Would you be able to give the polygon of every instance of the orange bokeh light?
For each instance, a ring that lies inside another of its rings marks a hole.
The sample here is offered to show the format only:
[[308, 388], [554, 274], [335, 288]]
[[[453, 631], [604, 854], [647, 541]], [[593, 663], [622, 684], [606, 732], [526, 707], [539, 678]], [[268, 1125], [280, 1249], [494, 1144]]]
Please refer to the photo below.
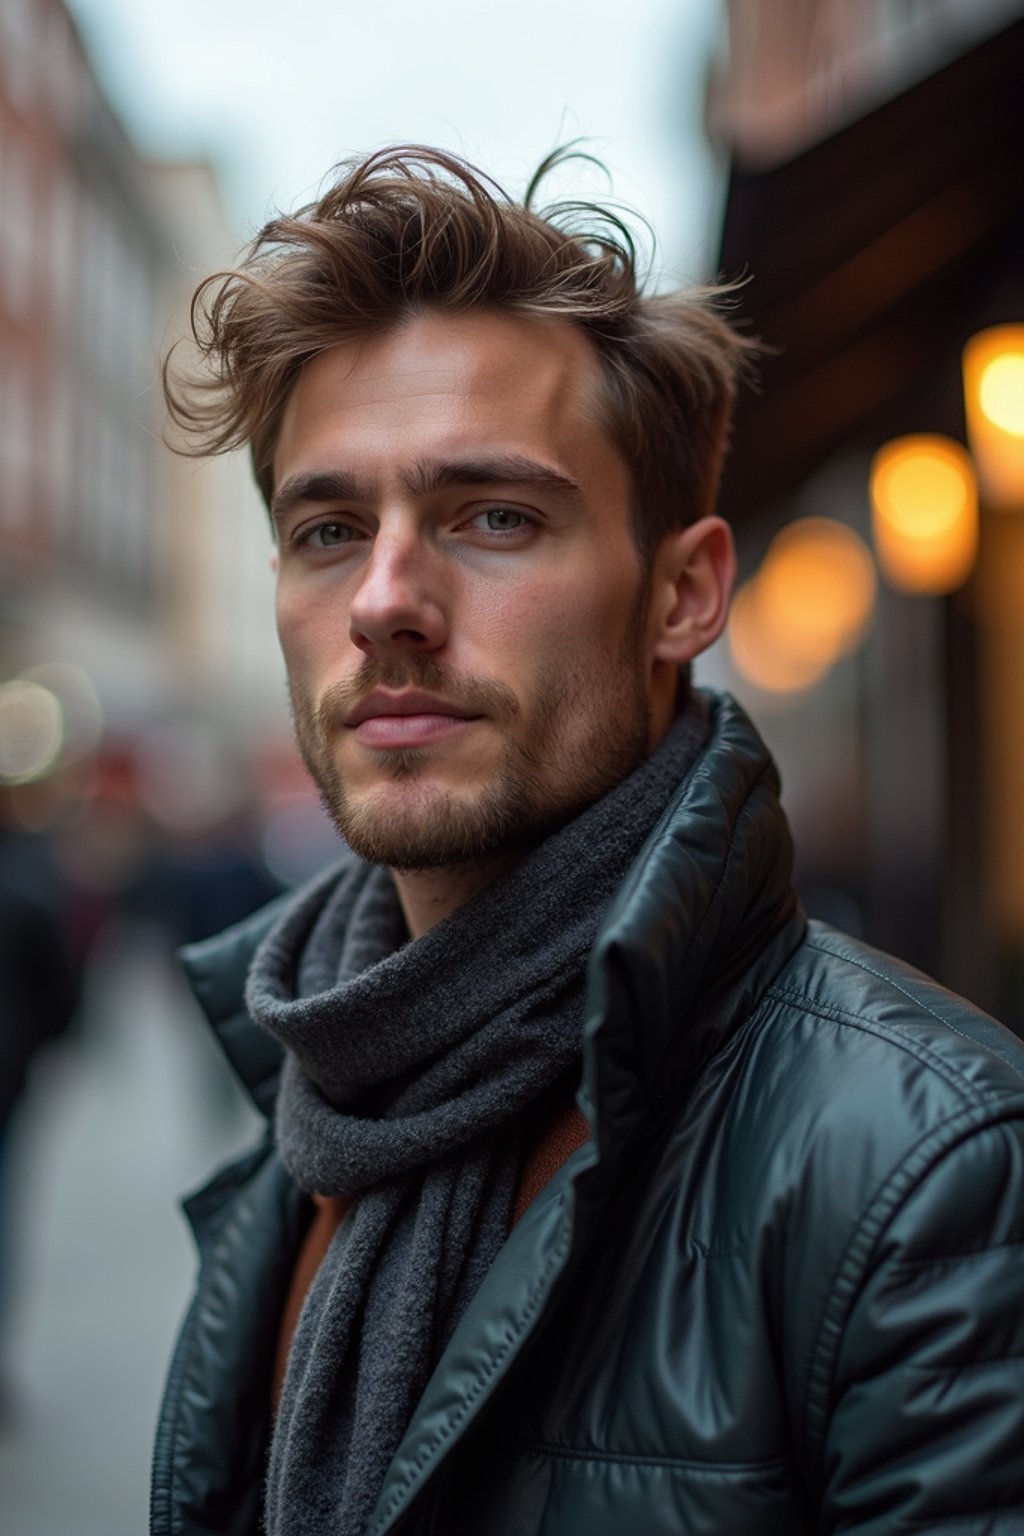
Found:
[[960, 443], [931, 433], [896, 438], [876, 453], [871, 470], [871, 494], [875, 548], [883, 573], [891, 586], [907, 593], [942, 594], [955, 590], [968, 578], [976, 558], [978, 539], [978, 513], [977, 492], [970, 458]]
[[1004, 325], [981, 331], [970, 340], [963, 352], [964, 395], [969, 441], [985, 503], [999, 510], [1024, 510], [1024, 325]]
[[873, 609], [877, 584], [872, 556], [863, 541], [847, 526], [826, 518], [804, 518], [789, 524], [771, 543], [758, 574], [736, 593], [729, 628], [729, 645], [735, 667], [749, 681], [766, 692], [796, 693], [813, 685], [843, 653], [857, 645], [866, 633]]
[[860, 641], [870, 621], [877, 585], [873, 561], [869, 549], [853, 530], [835, 520], [817, 517], [798, 520], [784, 528], [770, 546], [758, 577], [759, 599], [765, 619], [786, 649], [813, 662], [829, 664]]

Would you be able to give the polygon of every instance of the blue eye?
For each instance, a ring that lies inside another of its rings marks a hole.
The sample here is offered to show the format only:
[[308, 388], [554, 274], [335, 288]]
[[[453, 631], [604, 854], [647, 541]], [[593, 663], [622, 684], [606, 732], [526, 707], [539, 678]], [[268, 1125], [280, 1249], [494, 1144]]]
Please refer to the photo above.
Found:
[[485, 519], [485, 525], [488, 531], [517, 531], [521, 528], [530, 526], [531, 520], [514, 508], [499, 506], [487, 509], [478, 515], [476, 520]]
[[303, 541], [324, 548], [333, 547], [350, 542], [355, 538], [355, 530], [350, 526], [344, 523], [335, 521], [329, 521], [317, 525], [305, 536]]

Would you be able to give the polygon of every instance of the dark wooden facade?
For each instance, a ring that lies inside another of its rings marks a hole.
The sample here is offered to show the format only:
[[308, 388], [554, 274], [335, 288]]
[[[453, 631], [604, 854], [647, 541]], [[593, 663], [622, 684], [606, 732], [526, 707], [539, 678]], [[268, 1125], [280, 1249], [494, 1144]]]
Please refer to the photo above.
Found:
[[782, 165], [755, 173], [735, 164], [730, 175], [719, 266], [728, 275], [751, 274], [741, 305], [755, 332], [777, 351], [764, 360], [762, 394], [742, 401], [723, 489], [723, 510], [739, 527], [758, 517], [777, 498], [788, 496], [831, 453], [856, 437], [876, 442], [905, 431], [934, 430], [963, 435], [958, 364], [960, 347], [973, 331], [1024, 310], [1024, 19], [876, 110]]
[[[748, 275], [739, 313], [770, 350], [761, 367], [761, 389], [741, 400], [722, 491], [722, 509], [736, 527], [743, 568], [752, 569], [778, 526], [807, 508], [807, 488], [837, 463], [852, 464], [862, 508], [835, 511], [865, 531], [869, 456], [890, 436], [931, 430], [965, 438], [959, 353], [970, 334], [990, 324], [1024, 320], [1024, 26], [1022, 19], [870, 113], [782, 164], [759, 170], [732, 165], [718, 268], [728, 276]], [[834, 834], [819, 821], [810, 860], [816, 876], [850, 895], [870, 940], [904, 954], [1024, 1028], [1024, 987], [1014, 984], [1015, 966], [1024, 974], [1024, 932], [1002, 932], [993, 911], [992, 843], [1002, 835], [987, 813], [992, 710], [1004, 707], [986, 700], [986, 638], [979, 630], [978, 583], [950, 600], [905, 599], [883, 590], [871, 640], [845, 680], [834, 680], [799, 709], [824, 721], [829, 687], [845, 690], [855, 714], [848, 736], [857, 761], [836, 808]], [[782, 745], [803, 753], [815, 733], [798, 720], [777, 727]], [[1014, 701], [1024, 733], [1024, 653]], [[822, 770], [824, 796], [838, 761], [835, 754]], [[840, 836], [844, 819], [857, 835]]]

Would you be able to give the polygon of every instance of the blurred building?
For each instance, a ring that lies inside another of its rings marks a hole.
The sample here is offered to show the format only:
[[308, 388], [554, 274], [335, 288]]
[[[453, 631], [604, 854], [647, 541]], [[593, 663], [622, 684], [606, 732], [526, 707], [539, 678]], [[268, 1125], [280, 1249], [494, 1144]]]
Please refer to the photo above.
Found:
[[158, 674], [159, 636], [153, 621], [162, 601], [159, 517], [152, 516], [157, 494], [154, 440], [159, 425], [149, 360], [164, 241], [143, 168], [107, 106], [60, 0], [6, 0], [0, 11], [0, 613], [29, 659], [72, 658], [103, 676], [115, 691], [146, 693]]
[[260, 765], [295, 796], [283, 670], [275, 640], [268, 523], [244, 459], [236, 457], [208, 462], [177, 458], [163, 444], [165, 415], [159, 379], [162, 354], [187, 331], [191, 292], [202, 275], [231, 261], [239, 243], [229, 225], [214, 174], [207, 163], [151, 164], [138, 155], [107, 103], [63, 0], [3, 0], [0, 17], [0, 786], [59, 774], [68, 757], [90, 749], [100, 764], [93, 791], [125, 809], [134, 802], [178, 832], [255, 809]]
[[930, 75], [1015, 18], [1020, 12], [1019, 0], [856, 0], [726, 0], [729, 45], [727, 63], [712, 68], [708, 86], [707, 123], [713, 141], [726, 145], [745, 167], [770, 167], [799, 153], [905, 91], [914, 82]]
[[[749, 275], [739, 309], [767, 345], [759, 392], [742, 402], [723, 490], [723, 509], [736, 525], [751, 602], [735, 610], [731, 659], [721, 665], [766, 724], [784, 775], [802, 852], [800, 877], [810, 909], [860, 928], [870, 941], [897, 950], [1024, 1028], [1024, 821], [1018, 788], [1024, 775], [1024, 503], [996, 508], [982, 485], [980, 552], [938, 595], [908, 591], [882, 569], [871, 611], [840, 661], [783, 679], [745, 677], [739, 621], [764, 600], [763, 571], [779, 575], [777, 534], [805, 517], [833, 519], [879, 553], [869, 493], [874, 456], [892, 439], [937, 433], [967, 465], [961, 350], [979, 331], [1024, 320], [1024, 213], [1018, 157], [1024, 134], [1024, 5], [1003, 0], [875, 0], [855, 7], [836, 0], [734, 0], [728, 5], [730, 57], [711, 77], [708, 125], [730, 160], [720, 268]], [[798, 625], [828, 585], [821, 580], [790, 606]], [[1015, 383], [1011, 412], [1024, 420], [1024, 395]], [[828, 601], [846, 601], [850, 586], [840, 581]], [[1024, 353], [1005, 377], [1024, 378]]]
[[[169, 626], [175, 669], [192, 701], [212, 718], [229, 724], [232, 730], [247, 739], [281, 731], [286, 723], [284, 670], [274, 628], [274, 585], [270, 565], [272, 546], [269, 522], [244, 453], [199, 460], [167, 454], [162, 455], [173, 603]], [[164, 318], [161, 353], [175, 346], [175, 363], [186, 369], [196, 364], [186, 339], [191, 298], [199, 281], [234, 263], [239, 243], [227, 220], [216, 176], [210, 164], [195, 161], [151, 164], [148, 170], [172, 244], [163, 290]]]

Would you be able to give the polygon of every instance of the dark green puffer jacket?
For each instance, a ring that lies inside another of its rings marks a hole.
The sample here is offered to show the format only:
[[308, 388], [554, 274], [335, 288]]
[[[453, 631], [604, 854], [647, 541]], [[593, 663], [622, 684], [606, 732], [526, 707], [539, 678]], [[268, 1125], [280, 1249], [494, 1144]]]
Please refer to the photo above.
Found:
[[[1024, 1533], [1024, 1047], [999, 1025], [917, 973], [823, 926], [806, 926], [790, 893], [790, 845], [770, 758], [741, 710], [718, 699], [711, 739], [620, 891], [593, 955], [582, 1103], [593, 1133], [533, 1203], [510, 1237], [445, 1352], [391, 1468], [369, 1533], [429, 1532], [437, 1536], [784, 1536], [794, 1533]], [[268, 1379], [284, 1298], [308, 1211], [268, 1142], [187, 1202], [202, 1257], [197, 1293], [172, 1364], [156, 1445], [152, 1529], [159, 1536], [256, 1536], [267, 1435]], [[265, 914], [190, 953], [194, 981], [230, 1057], [265, 1110], [273, 1100], [277, 1050], [239, 1011], [247, 959], [269, 920]]]

